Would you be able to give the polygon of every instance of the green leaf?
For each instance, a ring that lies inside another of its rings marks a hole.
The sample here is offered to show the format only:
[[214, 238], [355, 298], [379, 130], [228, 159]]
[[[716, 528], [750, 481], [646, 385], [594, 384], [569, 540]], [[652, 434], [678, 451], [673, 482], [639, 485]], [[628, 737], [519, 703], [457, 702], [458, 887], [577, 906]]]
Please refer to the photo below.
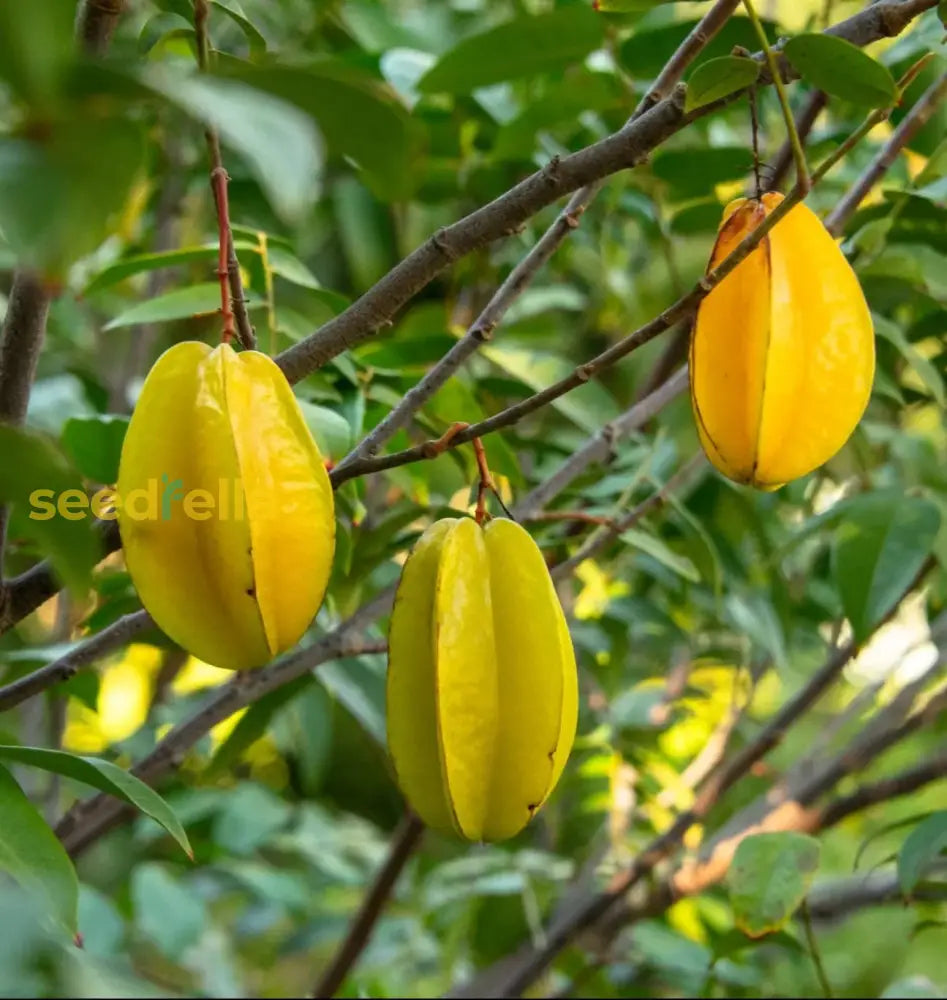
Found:
[[940, 513], [936, 504], [920, 497], [897, 494], [876, 494], [857, 498], [852, 501], [836, 531], [833, 557], [834, 573], [844, 609], [858, 642], [866, 639], [878, 623], [893, 607], [911, 582], [930, 552], [940, 525]]
[[934, 364], [909, 342], [898, 324], [882, 316], [872, 315], [876, 333], [891, 342], [903, 356], [930, 394], [942, 408], [947, 407], [947, 392], [945, 392], [944, 380]]
[[[84, 594], [90, 585], [92, 569], [100, 557], [100, 544], [93, 530], [91, 513], [86, 507], [83, 517], [77, 508], [68, 509], [75, 519], [64, 517], [57, 507], [61, 494], [68, 490], [79, 491], [84, 496], [81, 477], [65, 457], [47, 437], [34, 432], [0, 424], [0, 502], [12, 503], [11, 526], [14, 532], [36, 541], [44, 555], [48, 556], [57, 574], [68, 587], [78, 594]], [[33, 495], [42, 490], [42, 496]]]
[[899, 853], [897, 862], [899, 883], [903, 892], [908, 895], [921, 879], [928, 868], [947, 848], [947, 810], [932, 813], [908, 835]]
[[223, 142], [241, 155], [246, 161], [276, 212], [288, 222], [298, 221], [309, 209], [316, 196], [322, 161], [321, 140], [309, 117], [291, 104], [234, 80], [158, 72], [154, 65], [143, 78], [150, 88], [164, 96], [191, 117], [217, 129]]
[[0, 745], [0, 758], [35, 767], [76, 780], [131, 804], [160, 824], [175, 840], [193, 861], [193, 854], [187, 836], [176, 815], [160, 796], [138, 778], [109, 761], [93, 757], [79, 756], [62, 751], [31, 747]]
[[35, 105], [52, 104], [61, 94], [66, 69], [74, 57], [75, 45], [73, 38], [74, 6], [59, 0], [38, 0], [30, 5], [28, 17], [21, 5], [7, 0], [0, 3], [0, 79], [6, 80], [18, 95]]
[[321, 290], [321, 285], [318, 280], [306, 266], [291, 252], [280, 246], [267, 246], [267, 257], [270, 269], [273, 273], [294, 284], [315, 290]]
[[206, 907], [198, 894], [183, 887], [163, 866], [150, 862], [134, 867], [131, 876], [130, 892], [137, 926], [144, 935], [151, 939], [168, 958], [174, 960], [201, 939], [207, 922]]
[[339, 60], [325, 57], [299, 65], [271, 65], [257, 66], [232, 58], [220, 58], [215, 72], [230, 79], [240, 80], [259, 91], [281, 99], [307, 115], [316, 123], [330, 153], [351, 159], [366, 172], [366, 178], [379, 196], [391, 199], [405, 196], [415, 183], [411, 168], [415, 128], [407, 112], [390, 89]]
[[[221, 304], [219, 282], [200, 284], [167, 292], [133, 306], [121, 313], [104, 326], [108, 330], [145, 323], [164, 322], [214, 314], [218, 312]], [[260, 299], [247, 292], [245, 296], [248, 309], [258, 308], [263, 305]]]
[[62, 446], [83, 476], [96, 482], [108, 485], [116, 482], [122, 446], [129, 421], [127, 417], [112, 415], [104, 415], [87, 418], [71, 418], [66, 421], [62, 433]]
[[[86, 286], [83, 294], [88, 296], [138, 274], [198, 261], [216, 262], [218, 254], [217, 243], [202, 245], [155, 253], [137, 255], [121, 259], [106, 267], [92, 278]], [[235, 240], [235, 251], [239, 253], [257, 250], [257, 245], [248, 241]]]
[[[495, 364], [521, 381], [535, 391], [539, 391], [572, 372], [573, 366], [558, 356], [508, 345], [492, 345], [482, 349], [482, 354]], [[583, 429], [592, 434], [599, 429], [602, 423], [618, 413], [612, 396], [600, 384], [589, 382], [553, 401], [551, 405]]]
[[143, 131], [137, 122], [121, 117], [101, 118], [74, 112], [71, 117], [50, 127], [50, 135], [42, 141], [19, 138], [0, 138], [0, 227], [6, 240], [22, 259], [51, 273], [62, 273], [72, 263], [98, 247], [108, 233], [112, 217], [122, 209], [144, 159]]
[[757, 833], [745, 838], [738, 845], [729, 871], [728, 882], [735, 924], [750, 937], [758, 937], [783, 928], [803, 901], [819, 863], [821, 846], [815, 838], [794, 832]]
[[804, 33], [789, 39], [783, 49], [784, 55], [807, 82], [831, 95], [856, 104], [882, 108], [892, 104], [897, 100], [897, 87], [891, 72], [861, 49], [844, 39], [821, 33]]
[[646, 531], [635, 529], [629, 529], [622, 533], [621, 538], [630, 545], [650, 556], [682, 577], [692, 582], [699, 582], [700, 576], [691, 560], [674, 552], [657, 536]]
[[353, 443], [352, 429], [346, 418], [331, 409], [303, 400], [298, 400], [302, 412], [307, 425], [324, 457], [337, 460], [344, 456], [351, 448]]
[[74, 867], [59, 840], [7, 770], [0, 765], [0, 871], [4, 871], [26, 890], [41, 898], [48, 913], [72, 935], [77, 933], [78, 881]]
[[[642, 24], [621, 43], [618, 53], [622, 65], [636, 81], [649, 81], [656, 77], [684, 39], [699, 23], [695, 18], [647, 27]], [[746, 16], [735, 15], [730, 17], [720, 30], [709, 41], [702, 51], [702, 57], [690, 74], [696, 73], [703, 61], [730, 55], [736, 45], [752, 52], [759, 48], [759, 40], [751, 23]], [[778, 24], [771, 20], [760, 18], [769, 41], [774, 44], [779, 34]]]
[[602, 43], [603, 24], [590, 8], [581, 5], [557, 9], [551, 13], [530, 17], [520, 17], [465, 39], [441, 57], [438, 61], [418, 82], [418, 89], [425, 93], [447, 92], [460, 94], [501, 82], [563, 69], [568, 65], [582, 59]]
[[666, 150], [654, 155], [652, 166], [655, 176], [669, 183], [675, 196], [697, 197], [705, 195], [715, 184], [741, 178], [752, 168], [753, 159], [751, 150], [741, 146], [704, 147]]
[[211, 5], [224, 13], [238, 25], [245, 35], [252, 56], [258, 57], [266, 54], [266, 39], [249, 19], [225, 0], [211, 0]]
[[737, 56], [724, 56], [703, 63], [695, 69], [688, 81], [685, 102], [685, 112], [687, 113], [750, 86], [759, 76], [760, 66], [755, 60]]

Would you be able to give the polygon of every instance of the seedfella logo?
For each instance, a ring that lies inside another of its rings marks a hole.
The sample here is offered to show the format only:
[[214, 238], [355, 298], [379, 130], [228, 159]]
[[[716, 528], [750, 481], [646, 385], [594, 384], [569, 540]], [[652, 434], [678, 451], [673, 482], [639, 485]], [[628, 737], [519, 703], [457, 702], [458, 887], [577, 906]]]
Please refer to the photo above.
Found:
[[90, 496], [80, 489], [65, 490], [57, 495], [52, 489], [37, 489], [30, 494], [30, 519], [44, 521], [58, 516], [68, 520], [80, 520], [91, 515], [102, 520], [116, 520], [121, 509], [123, 517], [136, 521], [170, 521], [174, 516], [202, 522], [215, 517], [221, 521], [246, 519], [245, 499], [241, 479], [218, 479], [217, 493], [205, 488], [186, 489], [183, 478], [163, 474], [159, 479], [149, 479], [146, 486], [130, 490], [124, 497], [113, 488], [105, 486]]

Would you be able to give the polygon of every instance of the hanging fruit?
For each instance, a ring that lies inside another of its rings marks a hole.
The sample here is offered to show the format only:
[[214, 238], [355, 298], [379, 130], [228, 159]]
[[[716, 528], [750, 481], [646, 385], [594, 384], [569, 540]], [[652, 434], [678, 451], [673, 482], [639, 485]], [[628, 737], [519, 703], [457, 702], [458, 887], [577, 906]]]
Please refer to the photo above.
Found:
[[467, 518], [438, 520], [424, 533], [405, 562], [390, 622], [387, 694], [388, 744], [399, 784], [410, 805], [430, 827], [475, 841], [500, 841], [518, 833], [547, 799], [561, 775], [574, 739], [577, 714], [577, 680], [575, 658], [565, 618], [541, 552], [529, 534], [515, 522], [501, 517], [482, 524]]
[[295, 644], [309, 626], [324, 598], [334, 553], [335, 531], [333, 493], [323, 461], [285, 376], [270, 358], [253, 350], [238, 354], [226, 343], [212, 349], [200, 342], [182, 342], [163, 353], [147, 376], [124, 440], [117, 485], [119, 525], [127, 567], [144, 606], [164, 632], [192, 655], [213, 665], [233, 669], [256, 668]]
[[[872, 319], [858, 280], [834, 239], [810, 209], [801, 203], [793, 207], [751, 253], [703, 299], [697, 314], [690, 347], [691, 402], [700, 439], [709, 460], [729, 479], [771, 490], [811, 472], [835, 455], [847, 441], [867, 407], [873, 381], [875, 358]], [[774, 191], [757, 199], [738, 199], [726, 207], [708, 269], [717, 266], [784, 198]]]

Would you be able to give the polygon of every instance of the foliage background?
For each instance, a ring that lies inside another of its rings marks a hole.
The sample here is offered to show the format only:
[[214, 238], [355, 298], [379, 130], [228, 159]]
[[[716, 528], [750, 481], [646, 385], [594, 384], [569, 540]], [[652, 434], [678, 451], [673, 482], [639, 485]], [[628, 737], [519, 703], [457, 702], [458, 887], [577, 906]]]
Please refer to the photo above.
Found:
[[[237, 251], [261, 349], [274, 355], [332, 318], [436, 230], [497, 197], [534, 169], [618, 130], [707, 3], [666, 3], [595, 18], [585, 2], [229, 0], [211, 5], [217, 78], [195, 79], [191, 4], [185, 0], [141, 0], [121, 17], [106, 64], [73, 64], [72, 14], [60, 0], [36, 0], [27, 14], [3, 0], [0, 20], [0, 290], [19, 262], [39, 266], [57, 285], [26, 424], [50, 437], [87, 484], [113, 482], [124, 427], [142, 378], [162, 349], [179, 340], [217, 338], [216, 227], [201, 121], [216, 125], [223, 138]], [[808, 679], [859, 608], [873, 626], [864, 574], [893, 601], [929, 552], [939, 568], [845, 670], [844, 678], [684, 841], [692, 851], [810, 752], [823, 761], [912, 680], [942, 681], [947, 436], [944, 421], [947, 314], [947, 107], [942, 106], [848, 223], [845, 242], [876, 318], [879, 368], [871, 407], [847, 447], [823, 469], [770, 495], [734, 486], [703, 467], [654, 512], [561, 585], [583, 678], [579, 737], [563, 782], [538, 819], [510, 845], [467, 846], [429, 834], [410, 863], [342, 995], [435, 996], [543, 933], [544, 916], [575, 878], [602, 883], [694, 800], [688, 765], [719, 738], [739, 747]], [[380, 863], [403, 808], [384, 753], [384, 655], [340, 658], [219, 724], [186, 754], [160, 790], [188, 832], [194, 863], [145, 816], [98, 839], [78, 860], [80, 951], [52, 930], [29, 892], [0, 883], [0, 990], [4, 995], [287, 996], [313, 988]], [[495, 336], [390, 443], [391, 451], [491, 414], [545, 386], [657, 314], [702, 275], [724, 203], [745, 190], [752, 162], [746, 99], [678, 132], [640, 167], [611, 177], [575, 232], [510, 310]], [[319, 444], [337, 462], [467, 329], [502, 279], [556, 216], [551, 206], [520, 231], [456, 263], [399, 312], [392, 326], [303, 379], [295, 389]], [[738, 932], [726, 884], [680, 901], [615, 938], [576, 995], [820, 995], [799, 921], [755, 945]], [[64, 684], [0, 716], [2, 743], [57, 747], [131, 766], [229, 679], [148, 630]], [[469, 447], [349, 483], [338, 491], [338, 551], [329, 598], [311, 632], [322, 634], [396, 579], [406, 550], [431, 518], [469, 508], [475, 471]], [[933, 870], [925, 902], [866, 907], [814, 922], [828, 978], [838, 996], [941, 996], [945, 990], [943, 890]], [[47, 555], [76, 584], [0, 638], [0, 679], [8, 684], [140, 606], [116, 552], [99, 565], [87, 589], [84, 524], [41, 537], [14, 506], [5, 566], [10, 577]], [[507, 500], [519, 498], [650, 388], [673, 333], [484, 444]], [[698, 449], [686, 393], [569, 487], [556, 506], [606, 516], [646, 498]], [[945, 804], [943, 781], [850, 818], [822, 835], [813, 895], [890, 868], [913, 825]], [[927, 49], [936, 53], [892, 123], [944, 68], [943, 27], [934, 11], [869, 50], [898, 76]], [[556, 11], [563, 20], [555, 33], [442, 61], [439, 86], [418, 87], [424, 72], [466, 39], [516, 18]], [[860, 3], [785, 0], [761, 5], [770, 39], [847, 18]], [[892, 132], [881, 124], [807, 200], [818, 213], [829, 212]], [[944, 713], [872, 764], [869, 777], [895, 772], [943, 751]], [[16, 779], [53, 825], [85, 787], [18, 765]], [[833, 98], [807, 139], [815, 163], [860, 123], [867, 109]], [[569, 555], [589, 530], [579, 523], [540, 520], [530, 527], [552, 559]], [[542, 989], [561, 990], [605, 945], [593, 932], [563, 955]], [[760, 93], [762, 159], [771, 159], [785, 135], [774, 94]], [[740, 12], [697, 61], [757, 44]], [[3, 439], [4, 497], [33, 472], [13, 441]], [[926, 528], [898, 521], [906, 496], [935, 511]], [[859, 553], [889, 545], [872, 565], [841, 543], [853, 524]], [[875, 494], [881, 518], [867, 523], [853, 499]], [[789, 95], [802, 108], [812, 88], [797, 82]]]

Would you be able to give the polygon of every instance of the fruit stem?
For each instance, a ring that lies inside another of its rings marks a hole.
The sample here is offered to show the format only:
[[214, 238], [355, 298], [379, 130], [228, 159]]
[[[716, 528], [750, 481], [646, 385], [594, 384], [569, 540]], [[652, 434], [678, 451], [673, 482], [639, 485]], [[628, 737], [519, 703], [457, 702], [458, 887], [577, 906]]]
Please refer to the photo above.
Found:
[[[210, 180], [214, 196], [218, 222], [219, 248], [217, 273], [221, 288], [221, 313], [223, 320], [222, 343], [230, 343], [235, 334], [245, 349], [256, 349], [256, 340], [247, 312], [239, 264], [236, 255], [230, 222], [227, 184], [229, 178], [223, 165], [218, 132], [212, 128], [206, 128], [205, 133], [211, 164]], [[208, 71], [210, 51], [208, 30], [209, 8], [208, 0], [194, 0], [194, 23], [198, 70], [203, 73]]]
[[488, 465], [484, 447], [480, 438], [473, 438], [473, 445], [480, 474], [478, 489], [475, 519], [478, 525], [482, 525], [487, 516], [486, 507], [486, 495], [488, 491], [498, 495], [497, 489]]
[[755, 10], [752, 0], [743, 0], [744, 7], [759, 39], [777, 94], [786, 126], [795, 164], [797, 178], [796, 185], [803, 193], [807, 193], [811, 186], [810, 178], [804, 150], [797, 130], [780, 71], [777, 59], [770, 46], [764, 30]]
[[229, 282], [228, 251], [230, 235], [228, 192], [227, 182], [229, 178], [224, 167], [219, 163], [219, 147], [217, 162], [211, 172], [211, 181], [215, 196], [217, 210], [219, 237], [218, 265], [217, 271], [221, 293], [221, 312], [223, 320], [222, 343], [229, 344], [233, 338], [235, 330], [234, 314], [231, 305]]

